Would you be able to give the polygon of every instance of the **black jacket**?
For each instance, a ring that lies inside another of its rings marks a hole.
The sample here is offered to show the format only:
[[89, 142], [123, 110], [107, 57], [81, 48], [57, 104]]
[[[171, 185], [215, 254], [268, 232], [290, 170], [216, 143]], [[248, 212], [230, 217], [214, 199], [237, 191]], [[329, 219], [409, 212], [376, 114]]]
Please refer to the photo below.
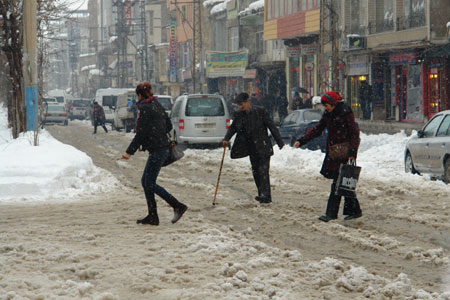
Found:
[[161, 104], [154, 98], [139, 101], [137, 104], [139, 111], [136, 129], [136, 134], [126, 151], [129, 154], [134, 154], [140, 146], [142, 151], [148, 150], [149, 152], [166, 148], [169, 146], [169, 140], [167, 134], [172, 128], [172, 125], [170, 120]]
[[229, 141], [236, 132], [236, 138], [231, 150], [231, 158], [241, 158], [253, 154], [260, 156], [269, 156], [273, 155], [273, 149], [272, 144], [267, 132], [268, 128], [280, 148], [284, 145], [278, 129], [266, 110], [262, 107], [258, 106], [251, 106], [250, 112], [248, 113], [241, 111], [236, 112], [233, 122], [225, 135], [224, 140]]
[[[335, 179], [338, 175], [340, 164], [347, 162], [348, 157], [354, 156], [356, 159], [360, 141], [360, 133], [351, 108], [340, 101], [331, 113], [325, 111], [320, 121], [312, 128], [305, 133], [305, 135], [298, 140], [302, 145], [321, 135], [326, 128], [327, 130], [326, 155], [320, 172], [325, 178]], [[340, 161], [334, 160], [328, 155], [330, 146], [348, 141], [351, 145], [346, 158]]]

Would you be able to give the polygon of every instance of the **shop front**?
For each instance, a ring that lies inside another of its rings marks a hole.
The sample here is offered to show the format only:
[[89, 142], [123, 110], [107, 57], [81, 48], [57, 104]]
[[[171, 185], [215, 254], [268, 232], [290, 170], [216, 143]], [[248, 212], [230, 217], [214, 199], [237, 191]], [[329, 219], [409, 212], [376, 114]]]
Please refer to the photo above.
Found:
[[426, 61], [424, 69], [424, 88], [425, 116], [429, 119], [437, 112], [450, 109], [450, 81], [450, 66], [449, 68], [450, 60], [447, 58], [438, 58], [440, 59], [433, 58]]
[[363, 118], [363, 112], [361, 106], [362, 99], [360, 99], [360, 94], [359, 92], [363, 82], [369, 82], [368, 71], [368, 55], [357, 55], [355, 56], [349, 56], [347, 60], [348, 69], [347, 78], [347, 101], [354, 113], [356, 118]]
[[391, 80], [392, 86], [391, 90], [393, 105], [396, 109], [396, 120], [403, 122], [424, 122], [423, 84], [423, 65], [418, 63], [416, 51], [408, 51], [404, 52], [391, 53], [389, 57], [389, 63], [391, 67]]

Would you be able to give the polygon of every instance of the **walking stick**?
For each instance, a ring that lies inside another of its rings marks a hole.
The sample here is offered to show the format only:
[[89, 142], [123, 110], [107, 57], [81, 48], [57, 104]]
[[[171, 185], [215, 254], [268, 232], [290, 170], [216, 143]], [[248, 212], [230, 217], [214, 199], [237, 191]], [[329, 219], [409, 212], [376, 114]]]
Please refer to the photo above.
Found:
[[220, 166], [219, 173], [216, 186], [214, 197], [212, 205], [215, 205], [216, 203], [216, 197], [218, 190], [220, 179], [222, 169], [225, 155], [226, 149], [225, 145], [224, 148], [224, 149]]

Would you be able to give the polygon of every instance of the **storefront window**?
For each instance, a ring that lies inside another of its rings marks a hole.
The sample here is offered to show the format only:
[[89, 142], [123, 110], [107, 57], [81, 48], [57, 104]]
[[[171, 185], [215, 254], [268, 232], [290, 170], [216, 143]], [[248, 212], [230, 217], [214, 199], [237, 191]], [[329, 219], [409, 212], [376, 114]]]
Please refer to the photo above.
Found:
[[429, 105], [429, 109], [431, 116], [439, 111], [440, 97], [439, 75], [437, 68], [433, 68], [430, 70], [428, 82], [429, 82], [429, 99], [430, 97]]
[[412, 28], [416, 27], [425, 26], [425, 0], [404, 0], [404, 6], [405, 22], [404, 24], [406, 28]]
[[408, 88], [407, 93], [408, 97], [407, 108], [407, 119], [413, 121], [423, 121], [423, 111], [422, 107], [423, 107], [421, 99], [422, 99], [420, 83], [421, 81], [421, 65], [408, 65]]

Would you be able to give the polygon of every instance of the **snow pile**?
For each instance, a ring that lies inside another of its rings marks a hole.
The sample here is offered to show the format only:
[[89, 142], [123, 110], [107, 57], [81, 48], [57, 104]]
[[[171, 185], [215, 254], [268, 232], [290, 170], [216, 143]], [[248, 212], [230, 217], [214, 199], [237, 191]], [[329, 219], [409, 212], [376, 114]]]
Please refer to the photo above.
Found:
[[206, 8], [208, 8], [220, 3], [224, 2], [226, 0], [204, 0], [203, 5]]
[[33, 146], [33, 132], [24, 133], [17, 139], [12, 139], [11, 130], [7, 128], [7, 116], [5, 107], [0, 107], [0, 202], [34, 200], [38, 201], [62, 198], [69, 198], [81, 194], [101, 192], [116, 188], [120, 183], [109, 173], [94, 166], [91, 158], [84, 153], [71, 146], [61, 143], [53, 138], [47, 131], [42, 130], [39, 135], [39, 147]]
[[247, 16], [245, 15], [253, 14], [261, 10], [262, 12], [264, 9], [264, 0], [258, 0], [258, 1], [251, 3], [247, 8], [240, 12], [239, 11], [239, 16]]
[[227, 3], [231, 1], [232, 0], [225, 0], [225, 1], [217, 5], [216, 5], [211, 9], [210, 14], [213, 15], [221, 12], [226, 11], [227, 7]]

